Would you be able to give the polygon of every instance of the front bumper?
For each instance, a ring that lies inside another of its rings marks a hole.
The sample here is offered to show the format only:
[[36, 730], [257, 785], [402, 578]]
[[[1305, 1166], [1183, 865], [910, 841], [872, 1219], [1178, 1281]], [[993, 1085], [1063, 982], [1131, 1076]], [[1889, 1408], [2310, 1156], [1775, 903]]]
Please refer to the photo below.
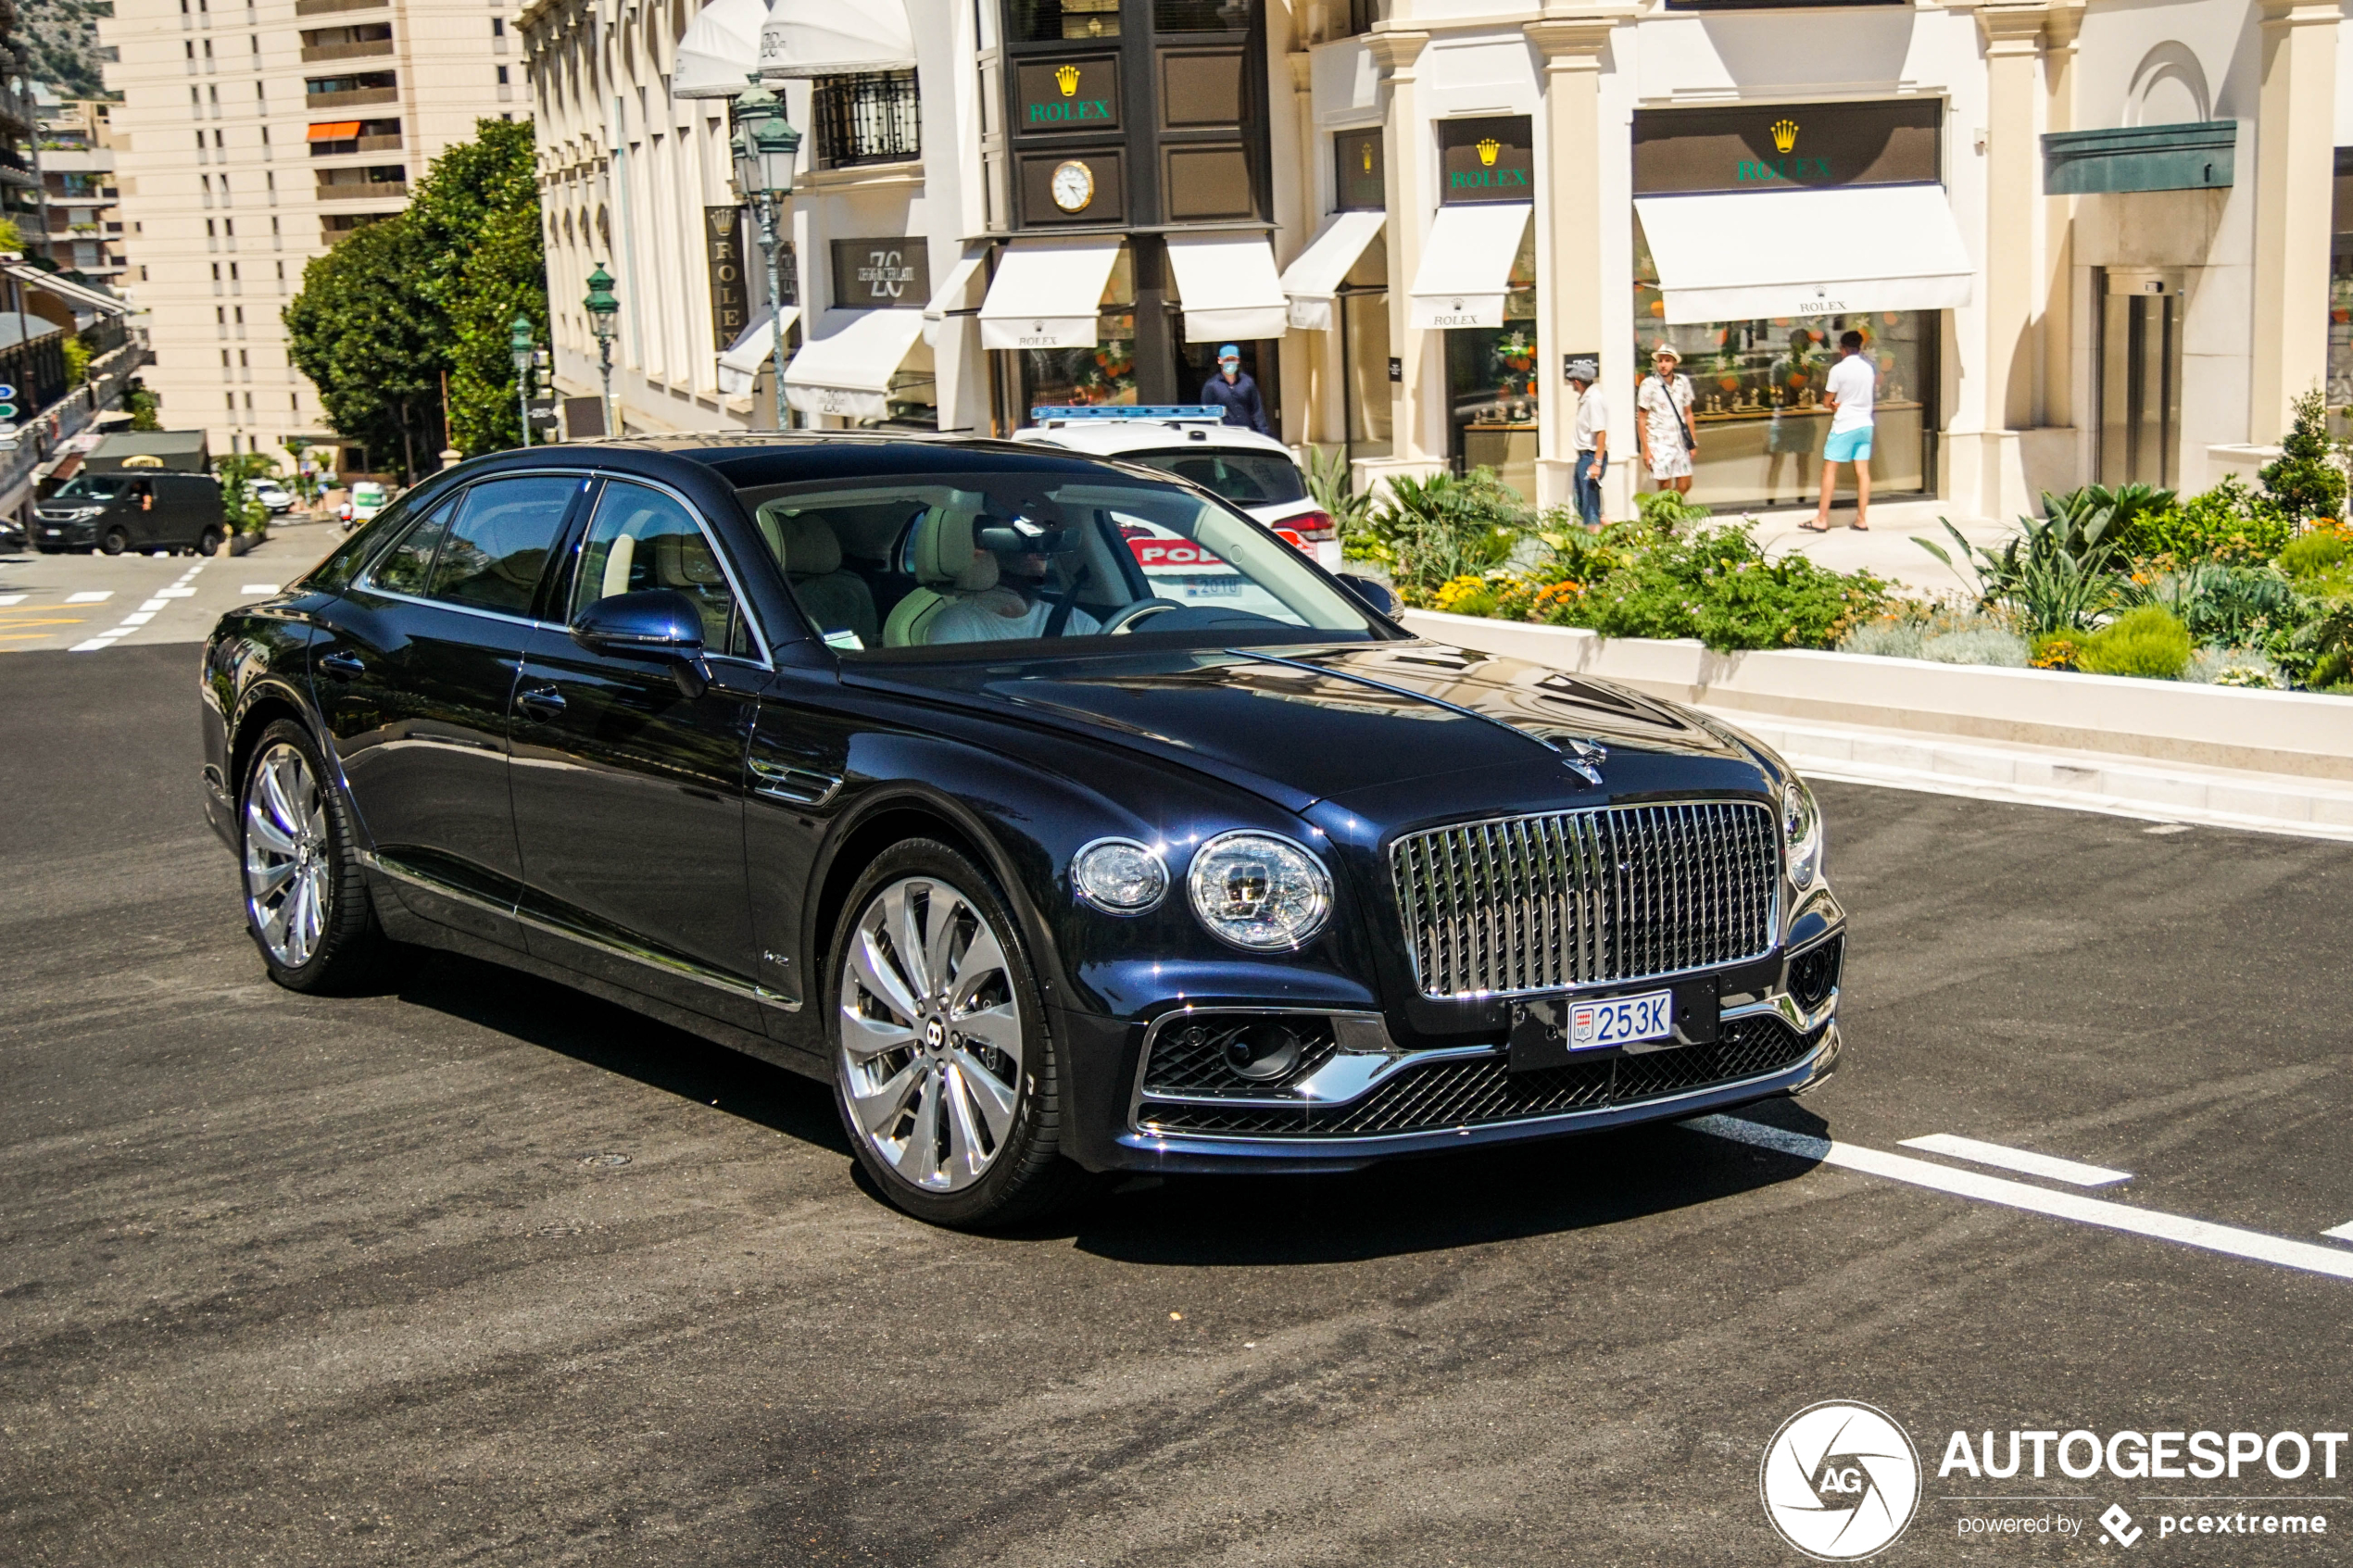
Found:
[[94, 548], [96, 541], [96, 526], [94, 521], [68, 521], [40, 518], [37, 513], [31, 526], [32, 545], [43, 553]]

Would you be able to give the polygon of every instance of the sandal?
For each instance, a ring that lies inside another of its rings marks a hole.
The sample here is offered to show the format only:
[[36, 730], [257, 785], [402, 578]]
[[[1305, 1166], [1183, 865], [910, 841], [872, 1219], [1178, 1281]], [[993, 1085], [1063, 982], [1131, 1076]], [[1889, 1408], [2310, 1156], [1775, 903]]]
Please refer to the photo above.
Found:
[[1848, 525], [1853, 531], [1865, 532], [1870, 531], [1866, 523], [1858, 521]]
[[1831, 531], [1831, 526], [1827, 521], [1818, 521], [1800, 524], [1803, 531], [1826, 533]]

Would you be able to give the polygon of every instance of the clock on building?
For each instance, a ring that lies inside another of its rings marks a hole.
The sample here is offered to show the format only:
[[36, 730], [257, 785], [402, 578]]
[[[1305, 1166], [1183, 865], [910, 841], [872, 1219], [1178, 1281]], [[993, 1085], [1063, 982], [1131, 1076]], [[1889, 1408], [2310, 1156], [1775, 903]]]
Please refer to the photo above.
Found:
[[1053, 171], [1051, 181], [1051, 196], [1057, 207], [1066, 212], [1076, 213], [1085, 209], [1092, 200], [1095, 193], [1095, 182], [1091, 169], [1082, 161], [1072, 159], [1061, 163]]

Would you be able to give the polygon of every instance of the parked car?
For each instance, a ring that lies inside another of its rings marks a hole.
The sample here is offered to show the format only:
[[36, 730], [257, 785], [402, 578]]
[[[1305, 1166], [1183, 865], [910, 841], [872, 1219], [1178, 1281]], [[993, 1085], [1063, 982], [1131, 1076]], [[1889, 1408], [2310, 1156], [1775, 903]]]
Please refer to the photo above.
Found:
[[[275, 597], [223, 615], [206, 646], [201, 686], [206, 812], [241, 865], [243, 912], [269, 975], [293, 990], [326, 993], [378, 976], [408, 943], [459, 950], [567, 983], [830, 1084], [855, 1156], [890, 1202], [943, 1224], [1003, 1223], [1063, 1201], [1096, 1173], [1316, 1169], [1691, 1114], [1809, 1089], [1832, 1071], [1844, 916], [1824, 876], [1822, 819], [1806, 785], [1768, 748], [1709, 717], [1604, 683], [1418, 639], [1391, 621], [1386, 590], [1330, 575], [1219, 498], [1158, 475], [1035, 445], [830, 435], [577, 444], [470, 460], [422, 483]], [[1131, 546], [1133, 525], [1223, 562], [1239, 592], [1167, 595]]]
[[252, 493], [271, 515], [281, 515], [290, 511], [296, 503], [295, 495], [274, 481], [262, 479], [254, 482], [251, 486]]
[[1013, 438], [1142, 464], [1196, 483], [1229, 501], [1336, 571], [1340, 564], [1340, 543], [1334, 520], [1308, 495], [1305, 481], [1290, 450], [1272, 438], [1223, 421], [1223, 410], [1210, 406], [1102, 406], [1033, 408], [1034, 425], [1016, 431]]
[[77, 475], [35, 507], [35, 546], [44, 553], [98, 550], [109, 555], [160, 549], [213, 555], [229, 530], [219, 482], [209, 475], [159, 470], [125, 470], [111, 473]]

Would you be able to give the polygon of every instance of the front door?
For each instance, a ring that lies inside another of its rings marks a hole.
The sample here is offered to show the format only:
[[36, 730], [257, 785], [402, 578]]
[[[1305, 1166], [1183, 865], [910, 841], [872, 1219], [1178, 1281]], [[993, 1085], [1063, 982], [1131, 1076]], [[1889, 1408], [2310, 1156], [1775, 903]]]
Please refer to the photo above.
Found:
[[517, 947], [523, 946], [512, 914], [522, 884], [508, 783], [506, 711], [546, 562], [583, 482], [576, 476], [533, 476], [488, 481], [450, 497], [411, 524], [396, 546], [318, 618], [321, 634], [310, 649], [313, 687], [367, 837], [404, 906], [422, 916]]
[[590, 652], [552, 624], [533, 631], [512, 701], [513, 792], [531, 950], [617, 985], [756, 1032], [763, 1028], [744, 852], [744, 777], [747, 746], [768, 671], [742, 627], [735, 594], [713, 542], [694, 514], [673, 495], [648, 485], [608, 479], [598, 498], [565, 596], [563, 619], [610, 595], [661, 587], [686, 593], [703, 610], [710, 684], [700, 696], [687, 697], [667, 662]]

